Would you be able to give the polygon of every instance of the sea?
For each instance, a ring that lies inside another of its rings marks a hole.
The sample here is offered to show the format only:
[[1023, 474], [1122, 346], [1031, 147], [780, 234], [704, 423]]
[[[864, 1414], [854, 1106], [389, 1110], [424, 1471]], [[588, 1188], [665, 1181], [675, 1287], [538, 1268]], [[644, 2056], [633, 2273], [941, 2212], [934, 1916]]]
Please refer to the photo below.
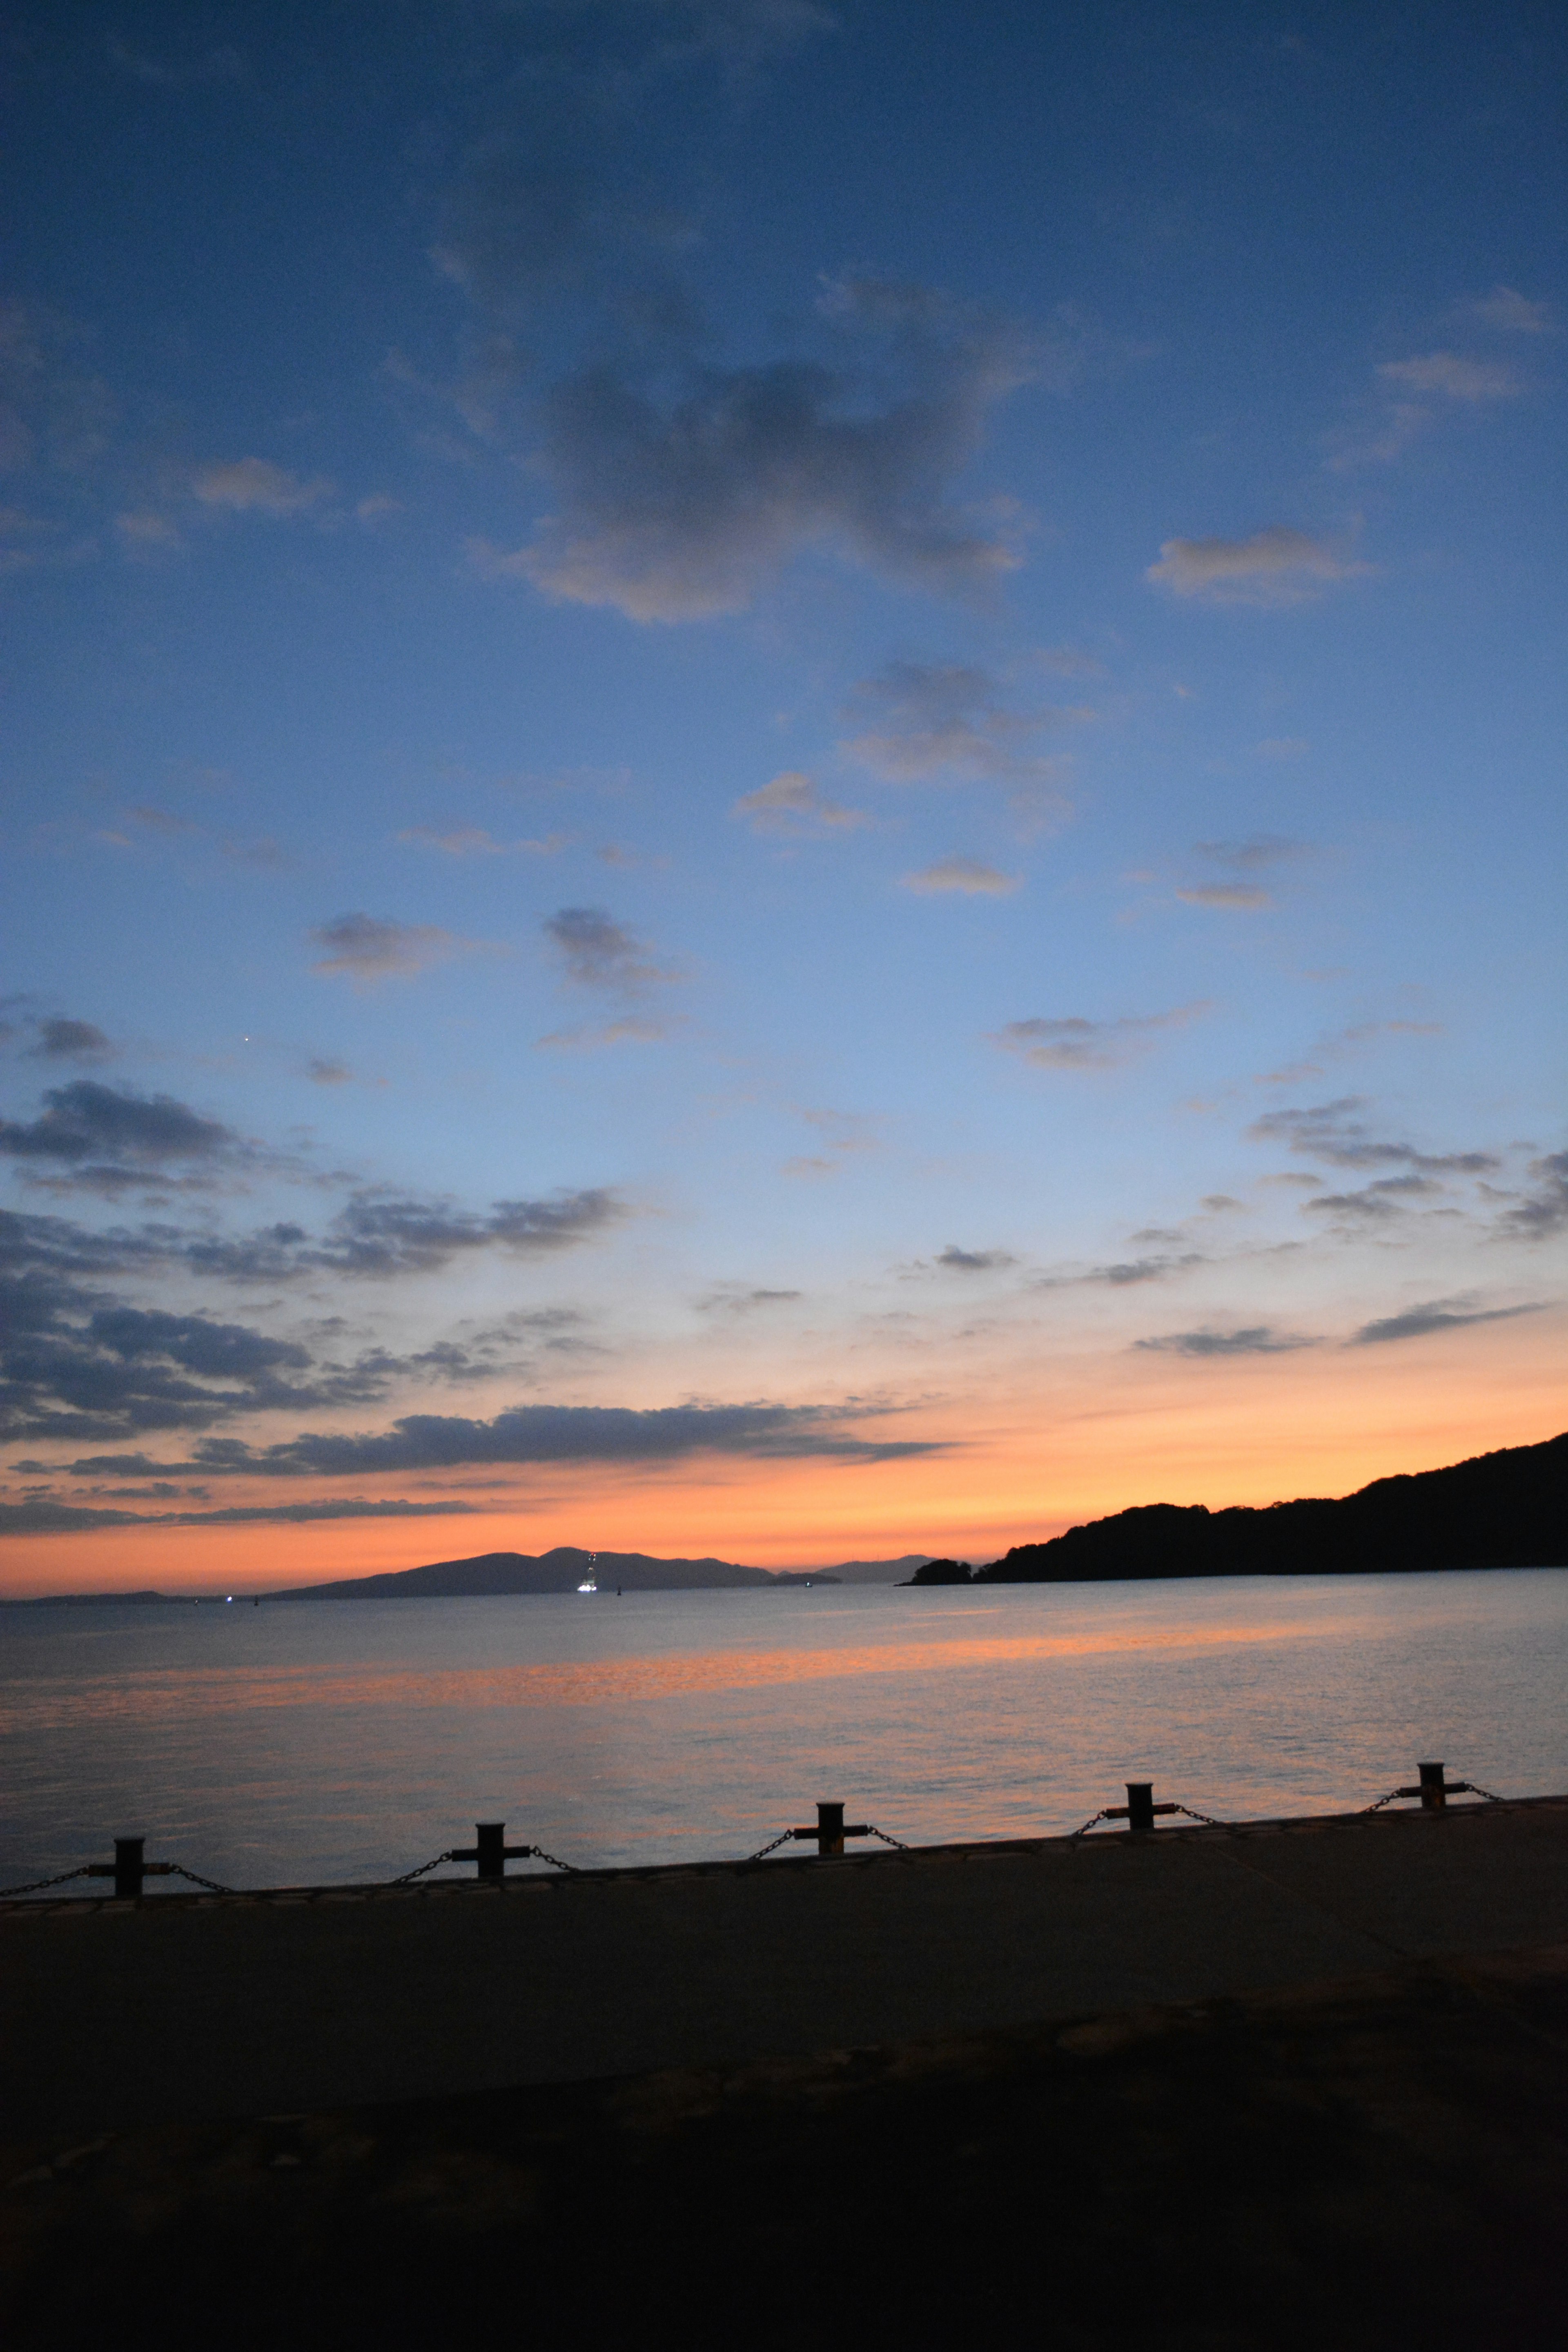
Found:
[[508, 1837], [583, 1868], [747, 1857], [828, 1801], [906, 1843], [1061, 1834], [1123, 1798], [1130, 1779], [1214, 1819], [1301, 1816], [1363, 1808], [1412, 1780], [1422, 1759], [1505, 1797], [1568, 1791], [1568, 1570], [925, 1589], [821, 1585], [715, 1591], [300, 1602], [0, 1607], [0, 1890], [109, 1856], [115, 1834], [144, 1834], [148, 1852], [230, 1887], [384, 1882], [471, 1840], [477, 1821], [505, 1821]]

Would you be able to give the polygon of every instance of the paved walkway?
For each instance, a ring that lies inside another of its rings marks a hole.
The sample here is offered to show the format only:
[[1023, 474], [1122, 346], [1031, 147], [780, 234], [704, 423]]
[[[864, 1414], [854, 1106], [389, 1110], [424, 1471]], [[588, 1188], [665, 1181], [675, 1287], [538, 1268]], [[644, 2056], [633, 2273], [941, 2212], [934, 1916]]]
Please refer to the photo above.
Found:
[[319, 1889], [223, 1898], [153, 1894], [141, 1903], [23, 1899], [0, 1906], [0, 2096], [12, 2138], [580, 2080], [1015, 2026], [1152, 2002], [1187, 2001], [1378, 1972], [1403, 1959], [1568, 1941], [1568, 1797], [1416, 1813], [945, 1847], [742, 1864], [516, 1877], [501, 1888], [453, 1881], [404, 1890]]

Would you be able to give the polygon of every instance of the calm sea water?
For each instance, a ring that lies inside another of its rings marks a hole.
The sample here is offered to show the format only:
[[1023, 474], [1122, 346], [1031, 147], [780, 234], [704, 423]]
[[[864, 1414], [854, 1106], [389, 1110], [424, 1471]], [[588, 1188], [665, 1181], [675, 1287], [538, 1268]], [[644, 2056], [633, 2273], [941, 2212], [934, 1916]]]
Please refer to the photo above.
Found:
[[510, 1833], [585, 1866], [745, 1855], [827, 1796], [906, 1841], [1062, 1832], [1120, 1795], [1129, 1777], [1221, 1818], [1297, 1814], [1363, 1806], [1433, 1757], [1501, 1794], [1568, 1790], [1568, 1570], [1420, 1576], [1191, 1581], [926, 1591], [868, 1588], [318, 1604], [0, 1610], [0, 1885], [106, 1856], [114, 1832], [145, 1832], [150, 1857], [174, 1859], [234, 1886], [385, 1878], [471, 1836], [476, 1819], [506, 1819]]

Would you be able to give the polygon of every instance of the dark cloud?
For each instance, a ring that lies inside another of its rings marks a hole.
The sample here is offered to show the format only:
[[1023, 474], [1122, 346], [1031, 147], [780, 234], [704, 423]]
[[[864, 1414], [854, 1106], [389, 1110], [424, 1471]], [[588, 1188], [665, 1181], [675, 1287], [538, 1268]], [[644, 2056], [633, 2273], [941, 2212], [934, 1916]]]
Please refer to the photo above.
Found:
[[1357, 1331], [1349, 1344], [1358, 1346], [1421, 1337], [1472, 1325], [1497, 1321], [1542, 1310], [1543, 1302], [1489, 1310], [1475, 1308], [1466, 1297], [1431, 1301], [1399, 1314], [1369, 1322]]
[[1208, 1011], [1207, 1003], [1199, 1002], [1158, 1015], [1127, 1016], [1108, 1021], [1095, 1021], [1078, 1016], [1052, 1019], [1036, 1018], [1007, 1024], [992, 1040], [1037, 1067], [1072, 1070], [1110, 1068], [1131, 1060], [1150, 1044], [1156, 1033], [1184, 1027]]
[[1359, 1115], [1369, 1107], [1366, 1097], [1348, 1097], [1310, 1108], [1285, 1108], [1264, 1115], [1247, 1130], [1251, 1139], [1272, 1142], [1284, 1140], [1291, 1150], [1348, 1168], [1402, 1167], [1421, 1174], [1486, 1174], [1501, 1165], [1496, 1154], [1479, 1151], [1441, 1154], [1424, 1153], [1407, 1143], [1377, 1138]]
[[323, 951], [311, 968], [321, 975], [348, 977], [358, 987], [371, 986], [391, 977], [411, 977], [473, 945], [438, 926], [407, 924], [351, 911], [310, 929], [311, 943]]
[[925, 289], [855, 280], [831, 289], [819, 307], [832, 355], [724, 367], [666, 351], [658, 369], [604, 360], [566, 377], [544, 394], [542, 463], [553, 482], [560, 506], [531, 542], [509, 555], [477, 541], [471, 552], [489, 577], [521, 576], [557, 599], [615, 607], [635, 620], [675, 622], [741, 610], [800, 549], [822, 544], [898, 582], [949, 593], [991, 583], [1017, 561], [1001, 533], [981, 530], [948, 499], [953, 480], [978, 446], [988, 411], [1045, 364], [1015, 331]]
[[334, 1086], [351, 1083], [353, 1074], [350, 1067], [342, 1061], [331, 1058], [313, 1057], [307, 1066], [305, 1074], [312, 1083], [323, 1086]]
[[950, 1245], [939, 1254], [935, 1261], [936, 1265], [948, 1270], [965, 1274], [994, 1271], [1014, 1265], [1018, 1262], [1011, 1253], [999, 1249], [974, 1251], [965, 1250], [955, 1245]]
[[776, 1289], [723, 1285], [695, 1303], [699, 1312], [725, 1312], [733, 1315], [741, 1315], [774, 1306], [798, 1301], [805, 1294], [795, 1289]]
[[1302, 1202], [1302, 1213], [1325, 1213], [1343, 1218], [1379, 1221], [1401, 1215], [1411, 1200], [1443, 1194], [1446, 1187], [1433, 1178], [1415, 1174], [1378, 1180], [1354, 1192], [1323, 1194]]
[[879, 776], [895, 782], [976, 782], [1005, 786], [1015, 803], [1037, 817], [1068, 813], [1062, 785], [1068, 764], [1061, 755], [1037, 750], [1039, 735], [1068, 715], [1051, 709], [1017, 709], [1005, 683], [977, 666], [900, 660], [856, 687], [848, 713], [867, 724], [842, 747], [850, 756]]
[[514, 1407], [488, 1421], [424, 1414], [401, 1417], [384, 1433], [309, 1433], [259, 1449], [237, 1439], [213, 1438], [198, 1443], [189, 1462], [173, 1465], [131, 1456], [149, 1473], [287, 1477], [325, 1477], [453, 1470], [471, 1465], [592, 1462], [658, 1463], [710, 1453], [759, 1459], [816, 1458], [859, 1465], [924, 1455], [946, 1449], [932, 1441], [869, 1441], [842, 1433], [841, 1423], [856, 1416], [851, 1407], [694, 1404], [653, 1409], [536, 1404]]
[[38, 1024], [38, 1041], [30, 1050], [34, 1058], [99, 1061], [111, 1056], [115, 1049], [106, 1034], [90, 1022], [66, 1018], [47, 1018]]
[[1568, 1150], [1535, 1159], [1528, 1163], [1528, 1173], [1536, 1180], [1536, 1190], [1504, 1212], [1499, 1221], [1499, 1231], [1513, 1237], [1530, 1240], [1544, 1238], [1568, 1226]]
[[620, 1199], [607, 1188], [591, 1188], [541, 1199], [496, 1202], [484, 1213], [465, 1212], [449, 1203], [367, 1190], [353, 1195], [321, 1234], [294, 1222], [279, 1222], [235, 1237], [154, 1223], [95, 1232], [70, 1220], [0, 1212], [0, 1270], [16, 1277], [48, 1275], [94, 1277], [142, 1275], [177, 1265], [200, 1276], [240, 1283], [279, 1282], [324, 1271], [378, 1277], [430, 1272], [465, 1253], [492, 1247], [522, 1255], [551, 1254], [604, 1234], [628, 1213]]
[[40, 1497], [16, 1505], [0, 1505], [0, 1537], [98, 1530], [139, 1526], [210, 1527], [373, 1518], [416, 1518], [472, 1514], [477, 1507], [460, 1502], [412, 1502], [404, 1500], [329, 1499], [317, 1502], [269, 1507], [236, 1507], [207, 1511], [132, 1512], [90, 1507]]
[[1176, 1353], [1184, 1357], [1204, 1359], [1289, 1352], [1319, 1344], [1309, 1336], [1279, 1331], [1266, 1324], [1222, 1332], [1205, 1328], [1142, 1339], [1131, 1343], [1137, 1350]]
[[542, 928], [559, 953], [568, 979], [580, 985], [634, 995], [653, 983], [675, 979], [674, 971], [652, 961], [649, 947], [602, 908], [568, 906], [545, 919]]
[[155, 1430], [204, 1430], [237, 1416], [268, 1411], [332, 1408], [377, 1401], [404, 1367], [374, 1351], [352, 1363], [316, 1360], [300, 1343], [202, 1316], [139, 1308], [103, 1297], [58, 1275], [37, 1270], [0, 1278], [0, 1438], [108, 1444]]
[[38, 1169], [59, 1171], [49, 1181], [110, 1194], [150, 1179], [205, 1188], [218, 1164], [254, 1157], [233, 1130], [166, 1095], [147, 1098], [88, 1078], [44, 1092], [44, 1110], [32, 1121], [0, 1120], [0, 1153]]

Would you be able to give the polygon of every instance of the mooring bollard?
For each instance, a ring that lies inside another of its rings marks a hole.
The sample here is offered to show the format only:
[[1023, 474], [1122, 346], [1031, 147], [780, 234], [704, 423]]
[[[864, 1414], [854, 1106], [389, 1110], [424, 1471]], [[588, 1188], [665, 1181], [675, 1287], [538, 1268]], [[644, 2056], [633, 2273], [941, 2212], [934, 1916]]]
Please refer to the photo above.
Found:
[[143, 1893], [143, 1881], [146, 1876], [176, 1874], [178, 1866], [166, 1863], [150, 1863], [144, 1860], [144, 1835], [114, 1837], [114, 1863], [88, 1864], [83, 1874], [99, 1878], [113, 1878], [114, 1900], [139, 1900]]
[[1447, 1796], [1465, 1793], [1484, 1793], [1465, 1781], [1447, 1782], [1445, 1777], [1446, 1767], [1442, 1761], [1418, 1762], [1418, 1784], [1403, 1788], [1394, 1792], [1402, 1799], [1419, 1798], [1423, 1811], [1437, 1812], [1445, 1811]]
[[1155, 1816], [1173, 1814], [1182, 1810], [1175, 1802], [1153, 1802], [1152, 1783], [1126, 1783], [1128, 1805], [1105, 1809], [1104, 1819], [1126, 1818], [1130, 1832], [1152, 1832]]
[[506, 1844], [504, 1822], [476, 1822], [476, 1843], [472, 1848], [452, 1850], [449, 1858], [454, 1861], [474, 1861], [477, 1865], [477, 1874], [481, 1880], [499, 1881], [504, 1879], [506, 1860], [531, 1855], [536, 1850], [530, 1844]]
[[816, 1806], [817, 1821], [816, 1826], [793, 1827], [788, 1836], [796, 1841], [816, 1840], [819, 1856], [843, 1855], [846, 1837], [858, 1838], [872, 1834], [868, 1824], [845, 1824], [845, 1806], [842, 1801], [819, 1801]]

